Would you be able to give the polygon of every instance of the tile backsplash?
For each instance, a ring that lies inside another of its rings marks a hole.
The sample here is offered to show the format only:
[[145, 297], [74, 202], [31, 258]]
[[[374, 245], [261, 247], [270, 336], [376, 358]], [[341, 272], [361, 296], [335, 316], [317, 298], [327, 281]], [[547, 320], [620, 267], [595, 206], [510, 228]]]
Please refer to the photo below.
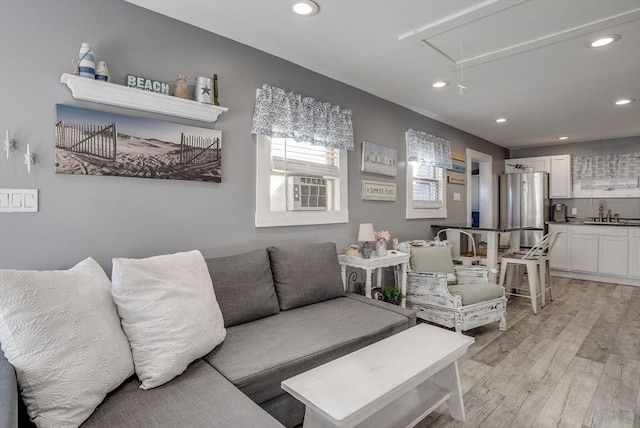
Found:
[[605, 207], [605, 214], [610, 209], [613, 214], [618, 213], [620, 218], [625, 218], [640, 219], [640, 198], [578, 198], [574, 199], [552, 199], [550, 204], [561, 203], [567, 204], [567, 216], [574, 217], [572, 213], [572, 208], [577, 208], [577, 213], [575, 217], [587, 217], [596, 218], [599, 214], [599, 200], [604, 201]]

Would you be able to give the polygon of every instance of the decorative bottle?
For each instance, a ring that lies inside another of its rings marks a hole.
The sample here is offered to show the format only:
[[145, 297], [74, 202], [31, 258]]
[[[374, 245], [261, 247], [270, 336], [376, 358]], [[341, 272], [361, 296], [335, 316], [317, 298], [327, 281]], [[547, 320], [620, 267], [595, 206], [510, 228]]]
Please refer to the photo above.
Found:
[[218, 96], [219, 92], [218, 91], [218, 87], [217, 74], [214, 74], [213, 79], [213, 94], [214, 100], [213, 104], [216, 106], [220, 106], [219, 99], [218, 101]]
[[179, 73], [176, 79], [175, 84], [174, 96], [182, 98], [189, 99], [189, 94], [187, 81], [187, 77]]

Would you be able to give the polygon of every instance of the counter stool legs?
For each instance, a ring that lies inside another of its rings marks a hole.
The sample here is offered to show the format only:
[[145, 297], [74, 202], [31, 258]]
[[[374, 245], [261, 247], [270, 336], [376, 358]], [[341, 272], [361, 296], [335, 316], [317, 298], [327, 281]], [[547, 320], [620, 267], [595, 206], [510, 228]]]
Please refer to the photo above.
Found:
[[[546, 278], [545, 271], [539, 272], [543, 265], [537, 260], [527, 260], [507, 259], [503, 258], [502, 262], [503, 266], [500, 272], [500, 286], [505, 287], [505, 281], [509, 268], [514, 268], [518, 265], [526, 265], [529, 289], [529, 296], [521, 296], [530, 298], [533, 311], [537, 316], [537, 297], [540, 292], [541, 307], [545, 307], [544, 282], [541, 283], [541, 278]], [[515, 295], [511, 282], [508, 285], [510, 291], [505, 293], [511, 295]], [[511, 280], [512, 274], [510, 271], [509, 274]]]

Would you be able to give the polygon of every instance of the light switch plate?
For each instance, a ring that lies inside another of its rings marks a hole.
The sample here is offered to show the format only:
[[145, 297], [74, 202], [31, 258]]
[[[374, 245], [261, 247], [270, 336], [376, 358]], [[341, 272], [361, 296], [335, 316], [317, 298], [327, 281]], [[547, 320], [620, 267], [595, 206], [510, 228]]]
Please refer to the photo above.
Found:
[[453, 200], [456, 201], [461, 201], [461, 194], [458, 192], [454, 192], [453, 195]]
[[578, 211], [576, 207], [573, 207], [571, 210], [571, 214], [573, 215], [577, 215], [578, 213]]
[[0, 189], [0, 212], [38, 212], [38, 189]]

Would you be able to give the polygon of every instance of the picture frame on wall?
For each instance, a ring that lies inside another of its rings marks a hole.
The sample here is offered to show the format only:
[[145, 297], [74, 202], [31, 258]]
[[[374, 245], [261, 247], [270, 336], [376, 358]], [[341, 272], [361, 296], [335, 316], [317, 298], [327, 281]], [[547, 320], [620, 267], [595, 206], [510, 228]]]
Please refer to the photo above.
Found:
[[393, 182], [386, 182], [366, 180], [362, 180], [362, 200], [390, 201], [395, 202], [397, 198], [397, 185]]
[[222, 135], [221, 131], [184, 125], [175, 123], [92, 110], [57, 104], [56, 108], [55, 143], [55, 173], [69, 174], [111, 176], [198, 181], [222, 183]]
[[371, 173], [393, 177], [397, 177], [398, 151], [395, 149], [366, 141], [362, 141], [362, 156], [361, 171], [364, 172]]

